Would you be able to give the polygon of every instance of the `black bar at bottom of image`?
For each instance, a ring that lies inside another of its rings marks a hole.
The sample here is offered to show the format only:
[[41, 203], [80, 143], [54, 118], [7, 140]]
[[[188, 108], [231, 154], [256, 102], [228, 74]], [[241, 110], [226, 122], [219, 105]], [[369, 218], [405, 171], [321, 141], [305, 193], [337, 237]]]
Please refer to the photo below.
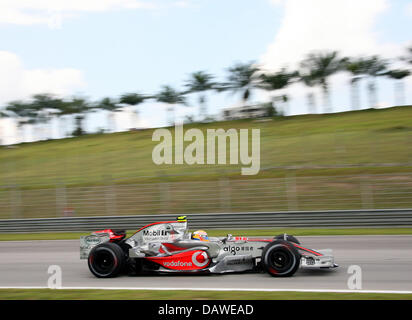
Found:
[[281, 317], [328, 318], [333, 318], [337, 316], [356, 317], [364, 314], [369, 316], [373, 313], [381, 316], [393, 316], [403, 311], [408, 313], [412, 307], [412, 300], [284, 300], [198, 300], [90, 300], [86, 301], [70, 300], [2, 300], [0, 306], [3, 314], [9, 313], [15, 316], [26, 314], [31, 317], [39, 315], [42, 319], [50, 317], [54, 318], [61, 317], [88, 317], [109, 319], [119, 319], [125, 316], [146, 319], [243, 319], [272, 319]]

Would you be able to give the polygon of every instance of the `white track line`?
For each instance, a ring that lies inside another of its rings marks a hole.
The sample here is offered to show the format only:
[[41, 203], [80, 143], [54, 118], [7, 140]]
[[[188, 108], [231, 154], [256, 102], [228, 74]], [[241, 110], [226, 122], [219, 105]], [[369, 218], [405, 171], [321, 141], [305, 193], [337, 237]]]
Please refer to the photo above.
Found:
[[[248, 288], [180, 288], [182, 287], [175, 288], [171, 287], [169, 288], [147, 287], [62, 287], [54, 290], [143, 290], [166, 291], [166, 290], [181, 291], [185, 290], [188, 291], [235, 291], [258, 292], [309, 292], [332, 293], [371, 293], [394, 294], [412, 294], [412, 291], [386, 290], [358, 290], [336, 289], [271, 289], [263, 288], [259, 289], [253, 288], [254, 289]], [[0, 289], [50, 289], [46, 286], [26, 286], [14, 287], [0, 286]]]

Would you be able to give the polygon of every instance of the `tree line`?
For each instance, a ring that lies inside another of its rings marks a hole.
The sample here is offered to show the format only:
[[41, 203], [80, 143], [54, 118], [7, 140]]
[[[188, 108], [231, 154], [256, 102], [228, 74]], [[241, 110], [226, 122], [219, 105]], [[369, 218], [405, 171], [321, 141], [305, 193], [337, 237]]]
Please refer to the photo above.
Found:
[[150, 100], [167, 104], [168, 123], [174, 124], [174, 111], [176, 105], [187, 105], [187, 95], [197, 95], [197, 102], [199, 106], [199, 117], [200, 121], [207, 119], [207, 92], [214, 92], [218, 93], [228, 91], [240, 94], [243, 105], [248, 103], [252, 94], [255, 90], [264, 90], [270, 93], [272, 105], [280, 100], [284, 103], [288, 103], [289, 97], [285, 94], [276, 97], [276, 93], [296, 83], [303, 83], [309, 90], [307, 96], [308, 113], [318, 113], [314, 92], [314, 88], [321, 88], [323, 99], [323, 112], [328, 113], [333, 111], [330, 96], [331, 87], [330, 77], [340, 72], [346, 72], [350, 75], [351, 105], [353, 110], [359, 109], [360, 105], [359, 95], [361, 81], [367, 81], [368, 103], [371, 108], [378, 103], [376, 78], [385, 77], [395, 80], [395, 87], [397, 94], [397, 104], [402, 106], [404, 97], [404, 85], [402, 81], [412, 73], [407, 66], [412, 65], [412, 47], [409, 47], [399, 61], [405, 62], [405, 68], [400, 69], [391, 67], [392, 62], [377, 55], [366, 57], [342, 57], [337, 51], [309, 53], [300, 63], [298, 70], [290, 70], [283, 68], [275, 72], [268, 72], [253, 62], [237, 63], [227, 69], [227, 75], [224, 81], [216, 81], [213, 75], [205, 71], [199, 71], [191, 73], [183, 86], [184, 90], [178, 90], [169, 85], [162, 86], [156, 94], [144, 94], [139, 92], [125, 93], [116, 98], [106, 97], [98, 101], [90, 101], [84, 97], [78, 96], [67, 98], [61, 98], [51, 94], [36, 94], [26, 101], [13, 101], [6, 104], [0, 111], [0, 118], [10, 117], [15, 120], [18, 128], [22, 130], [25, 126], [37, 124], [46, 126], [55, 117], [63, 122], [59, 127], [64, 130], [68, 121], [72, 122], [73, 132], [62, 132], [63, 136], [79, 136], [85, 133], [83, 124], [87, 114], [101, 110], [107, 111], [108, 117], [108, 127], [115, 132], [114, 114], [129, 106], [137, 115], [137, 107], [146, 101]]

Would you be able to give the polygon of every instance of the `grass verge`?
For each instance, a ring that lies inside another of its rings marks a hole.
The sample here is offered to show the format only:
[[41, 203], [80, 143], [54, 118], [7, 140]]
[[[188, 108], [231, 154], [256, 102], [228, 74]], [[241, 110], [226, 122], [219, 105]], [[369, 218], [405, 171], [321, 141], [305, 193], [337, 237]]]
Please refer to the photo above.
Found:
[[0, 300], [229, 300], [328, 300], [412, 300], [412, 294], [362, 293], [340, 293], [296, 292], [278, 292], [232, 291], [228, 292], [212, 291], [166, 290], [86, 290], [66, 289], [62, 290], [42, 289], [0, 289]]
[[[272, 236], [285, 233], [299, 236], [344, 235], [412, 235], [412, 228], [361, 228], [339, 229], [320, 229], [298, 228], [291, 228], [287, 229], [255, 229], [251, 230], [247, 229], [230, 229], [226, 230], [222, 229], [210, 230], [207, 231], [209, 236], [226, 236], [227, 234], [231, 234], [235, 236]], [[13, 241], [36, 240], [62, 240], [79, 239], [80, 236], [90, 234], [90, 232], [77, 232], [69, 233], [57, 232], [55, 233], [37, 233], [7, 234], [6, 233], [0, 234], [0, 241]], [[129, 231], [126, 236], [131, 236], [135, 231]]]

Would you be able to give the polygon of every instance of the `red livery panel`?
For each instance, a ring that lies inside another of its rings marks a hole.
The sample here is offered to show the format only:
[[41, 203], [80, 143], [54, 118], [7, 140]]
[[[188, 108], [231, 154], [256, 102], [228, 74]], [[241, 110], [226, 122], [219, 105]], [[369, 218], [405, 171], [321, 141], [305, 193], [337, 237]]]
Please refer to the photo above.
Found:
[[200, 250], [190, 250], [169, 256], [161, 257], [147, 257], [146, 259], [156, 263], [160, 265], [165, 268], [173, 270], [199, 270], [207, 267], [210, 263], [210, 259], [206, 251]]

